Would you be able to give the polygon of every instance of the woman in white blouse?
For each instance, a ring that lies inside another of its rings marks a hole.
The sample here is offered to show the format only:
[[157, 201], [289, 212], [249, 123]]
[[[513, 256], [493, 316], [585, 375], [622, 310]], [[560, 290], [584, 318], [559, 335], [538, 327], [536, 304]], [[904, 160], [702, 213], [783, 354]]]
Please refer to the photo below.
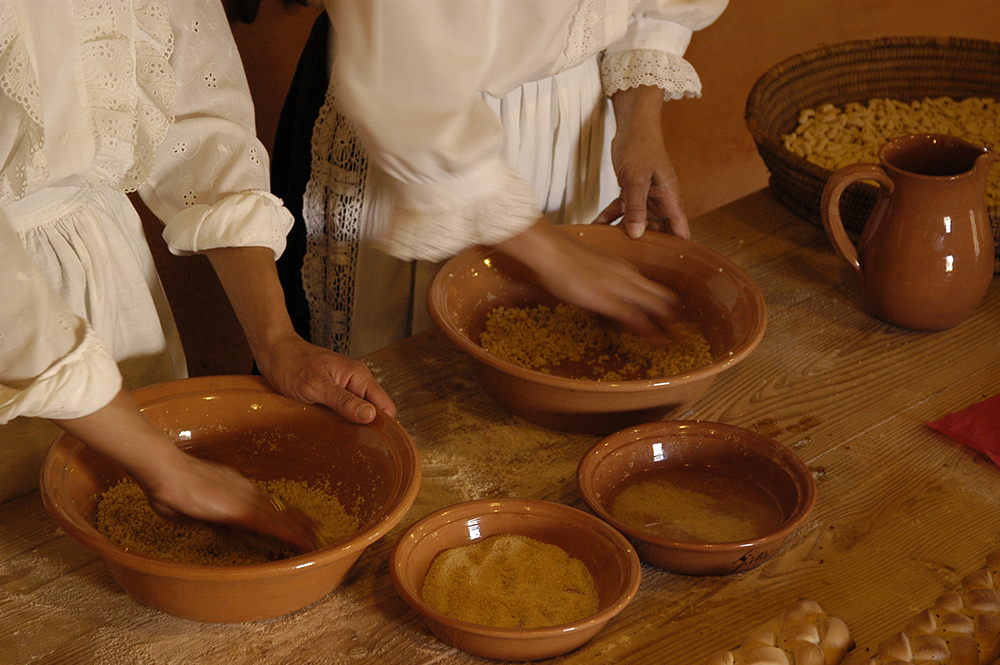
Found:
[[109, 3], [96, 0], [0, 0], [0, 237], [4, 288], [0, 311], [0, 500], [34, 489], [42, 456], [56, 433], [49, 418], [76, 432], [136, 475], [159, 510], [224, 521], [251, 521], [268, 503], [244, 478], [176, 455], [167, 440], [143, 420], [123, 390], [186, 376], [184, 354], [138, 218], [126, 194], [135, 190], [165, 224], [164, 237], [174, 254], [204, 252], [213, 264], [243, 326], [259, 368], [278, 390], [301, 401], [327, 404], [355, 422], [370, 422], [376, 406], [394, 414], [393, 403], [364, 365], [310, 344], [294, 333], [283, 303], [273, 259], [282, 252], [291, 214], [268, 191], [267, 157], [254, 132], [252, 103], [225, 14], [217, 0], [138, 0]]
[[663, 142], [661, 113], [664, 100], [700, 95], [701, 85], [695, 70], [682, 56], [694, 32], [715, 21], [728, 0], [435, 0], [413, 3], [388, 0], [324, 0], [330, 21], [330, 87], [313, 134], [312, 175], [304, 195], [306, 246], [302, 275], [309, 306], [312, 341], [355, 356], [428, 326], [423, 292], [437, 262], [475, 243], [494, 245], [524, 262], [554, 294], [651, 333], [671, 317], [672, 294], [624, 266], [587, 250], [550, 228], [552, 223], [609, 223], [618, 219], [633, 238], [650, 228], [688, 236], [688, 227], [675, 175]]

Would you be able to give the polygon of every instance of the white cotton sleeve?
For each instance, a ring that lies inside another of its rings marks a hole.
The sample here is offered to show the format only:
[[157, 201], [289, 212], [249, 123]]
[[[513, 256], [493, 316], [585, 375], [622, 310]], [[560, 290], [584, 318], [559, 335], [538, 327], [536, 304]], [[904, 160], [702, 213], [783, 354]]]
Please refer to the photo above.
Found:
[[0, 425], [21, 415], [51, 418], [72, 418], [89, 414], [108, 404], [122, 387], [122, 379], [117, 366], [107, 349], [84, 319], [74, 315], [47, 282], [17, 236], [6, 217], [0, 214], [0, 269], [4, 274], [5, 294], [0, 300]]
[[508, 168], [503, 159], [504, 135], [500, 120], [481, 94], [491, 51], [483, 46], [498, 18], [471, 2], [404, 3], [358, 0], [351, 2], [328, 2], [327, 8], [338, 31], [335, 69], [337, 101], [354, 125], [372, 160], [393, 180], [395, 207], [388, 221], [388, 228], [374, 229], [374, 241], [397, 258], [441, 259], [475, 243], [494, 244], [516, 235], [542, 217], [537, 195], [521, 176]]
[[157, 151], [155, 167], [139, 193], [152, 212], [166, 223], [165, 237], [172, 253], [184, 254], [222, 246], [266, 246], [279, 257], [285, 246], [285, 237], [294, 219], [278, 198], [270, 195], [268, 155], [255, 133], [254, 109], [242, 63], [221, 3], [201, 0], [178, 0], [170, 5], [174, 44], [170, 61], [178, 87], [170, 108], [174, 119]]

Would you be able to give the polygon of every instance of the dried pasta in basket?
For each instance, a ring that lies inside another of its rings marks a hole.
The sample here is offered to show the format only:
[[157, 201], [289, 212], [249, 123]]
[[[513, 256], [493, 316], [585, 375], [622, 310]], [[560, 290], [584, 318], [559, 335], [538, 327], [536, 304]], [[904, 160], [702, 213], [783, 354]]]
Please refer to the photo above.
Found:
[[845, 661], [853, 665], [916, 665], [925, 663], [939, 665], [993, 665], [1000, 656], [1000, 549], [987, 555], [987, 566], [963, 578], [961, 590], [942, 594], [931, 607], [916, 615], [905, 629], [881, 642], [875, 654], [863, 649], [854, 653]]
[[[828, 103], [815, 108], [800, 111], [796, 129], [782, 137], [784, 148], [821, 167], [834, 171], [854, 163], [878, 163], [878, 150], [890, 139], [910, 134], [932, 133], [953, 135], [984, 146], [1000, 153], [1000, 104], [995, 99], [972, 97], [959, 101], [949, 97], [927, 98], [910, 102], [875, 97], [864, 104], [852, 101], [841, 108]], [[1000, 207], [1000, 169], [993, 169], [988, 184], [986, 202], [989, 207]]]
[[793, 606], [745, 636], [737, 649], [717, 653], [708, 660], [707, 665], [836, 665], [841, 662], [845, 654], [853, 645], [848, 628], [843, 621], [824, 612], [816, 602], [804, 598], [798, 600]]

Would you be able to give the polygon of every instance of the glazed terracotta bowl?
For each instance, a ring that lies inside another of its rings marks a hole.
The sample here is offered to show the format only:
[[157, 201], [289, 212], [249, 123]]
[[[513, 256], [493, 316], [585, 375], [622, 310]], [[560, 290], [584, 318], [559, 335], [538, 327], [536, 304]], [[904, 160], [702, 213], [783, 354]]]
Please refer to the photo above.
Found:
[[118, 466], [68, 435], [61, 435], [46, 456], [41, 476], [41, 496], [56, 523], [67, 533], [103, 558], [113, 578], [132, 598], [148, 606], [179, 617], [208, 622], [245, 622], [281, 616], [306, 606], [330, 593], [342, 582], [367, 546], [379, 539], [402, 519], [415, 499], [421, 477], [418, 454], [410, 437], [397, 422], [381, 413], [366, 427], [349, 423], [325, 407], [301, 404], [275, 393], [257, 376], [197, 377], [135, 390], [132, 394], [150, 420], [177, 440], [178, 445], [192, 454], [226, 464], [256, 480], [328, 481], [340, 501], [362, 524], [349, 537], [309, 553], [274, 562], [236, 566], [201, 565], [176, 563], [127, 550], [95, 529], [96, 513], [100, 494], [125, 476]]
[[430, 316], [451, 342], [468, 355], [486, 392], [513, 413], [536, 424], [563, 431], [605, 435], [631, 425], [674, 417], [684, 412], [705, 393], [716, 377], [748, 356], [763, 338], [766, 322], [766, 305], [760, 289], [744, 271], [721, 255], [697, 243], [667, 234], [650, 232], [635, 240], [616, 226], [580, 225], [560, 228], [583, 243], [629, 261], [646, 276], [665, 285], [679, 295], [684, 304], [683, 319], [695, 323], [711, 345], [712, 363], [687, 372], [657, 379], [612, 382], [568, 378], [516, 366], [484, 350], [479, 343], [488, 315], [496, 307], [553, 306], [557, 302], [526, 275], [521, 267], [494, 248], [473, 247], [448, 260], [434, 276], [427, 292]]
[[[520, 661], [545, 659], [566, 653], [585, 644], [631, 601], [638, 589], [641, 573], [640, 561], [628, 541], [606, 523], [587, 513], [565, 505], [539, 500], [502, 498], [473, 501], [452, 506], [422, 518], [398, 539], [390, 557], [390, 573], [397, 592], [422, 618], [433, 634], [447, 644], [471, 654], [491, 659]], [[572, 623], [535, 629], [494, 628], [454, 619], [429, 607], [422, 598], [423, 581], [434, 559], [442, 551], [471, 544], [497, 534], [520, 534], [559, 547], [585, 564], [594, 578], [599, 596], [598, 613]]]
[[[671, 572], [689, 575], [724, 575], [746, 571], [765, 563], [779, 551], [788, 537], [803, 525], [816, 503], [816, 486], [811, 471], [790, 449], [761, 434], [735, 426], [705, 421], [671, 421], [639, 425], [606, 437], [585, 454], [578, 466], [578, 487], [585, 501], [595, 513], [629, 538], [643, 562]], [[657, 512], [657, 505], [670, 507], [664, 512]]]

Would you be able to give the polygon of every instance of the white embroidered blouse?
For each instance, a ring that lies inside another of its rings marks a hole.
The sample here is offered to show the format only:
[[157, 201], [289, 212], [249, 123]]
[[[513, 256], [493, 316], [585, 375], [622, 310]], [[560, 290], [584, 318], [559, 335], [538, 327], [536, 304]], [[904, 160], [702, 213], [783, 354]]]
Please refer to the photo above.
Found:
[[[265, 246], [280, 254], [293, 218], [270, 192], [266, 152], [255, 136], [253, 107], [242, 66], [222, 5], [216, 0], [0, 0], [0, 205], [6, 213], [0, 221], [16, 231], [49, 282], [63, 280], [58, 292], [66, 293], [66, 282], [88, 282], [91, 270], [140, 276], [138, 280], [117, 279], [134, 293], [111, 293], [121, 304], [136, 299], [160, 303], [142, 276], [152, 267], [137, 220], [121, 225], [122, 244], [92, 255], [80, 254], [79, 265], [67, 266], [58, 247], [79, 238], [102, 243], [116, 207], [103, 204], [117, 199], [127, 208], [121, 193], [136, 191], [165, 225], [164, 237], [177, 255], [223, 246]], [[45, 330], [40, 321], [66, 321], [65, 304], [45, 295], [50, 285], [26, 278], [9, 263], [0, 267], [5, 289], [35, 290], [39, 297], [0, 298], [0, 423], [17, 415], [70, 416], [85, 414], [110, 399], [118, 385], [108, 377], [108, 353], [81, 324]], [[61, 219], [46, 217], [54, 200], [65, 200], [93, 191], [104, 207]], [[151, 332], [160, 348], [173, 342], [162, 334], [163, 306], [148, 306], [149, 319], [128, 324]], [[115, 360], [159, 351], [129, 346], [129, 340], [103, 338]], [[28, 317], [11, 309], [31, 302], [53, 310]], [[62, 241], [56, 222], [77, 234]], [[33, 332], [24, 328], [25, 321], [41, 327]], [[31, 353], [12, 353], [20, 344]], [[114, 324], [113, 308], [105, 317]]]
[[482, 98], [483, 91], [499, 98], [525, 82], [548, 77], [602, 53], [602, 76], [606, 94], [640, 85], [659, 86], [667, 99], [701, 95], [701, 85], [694, 68], [682, 58], [693, 32], [711, 24], [725, 8], [728, 0], [439, 0], [415, 2], [388, 0], [325, 0], [336, 35], [334, 70], [338, 99], [380, 167], [397, 181], [398, 205], [384, 227], [370, 233], [387, 251], [401, 258], [442, 259], [474, 243], [497, 244], [531, 225], [540, 217], [535, 194], [520, 176], [504, 165], [502, 155], [504, 137], [498, 118]]

